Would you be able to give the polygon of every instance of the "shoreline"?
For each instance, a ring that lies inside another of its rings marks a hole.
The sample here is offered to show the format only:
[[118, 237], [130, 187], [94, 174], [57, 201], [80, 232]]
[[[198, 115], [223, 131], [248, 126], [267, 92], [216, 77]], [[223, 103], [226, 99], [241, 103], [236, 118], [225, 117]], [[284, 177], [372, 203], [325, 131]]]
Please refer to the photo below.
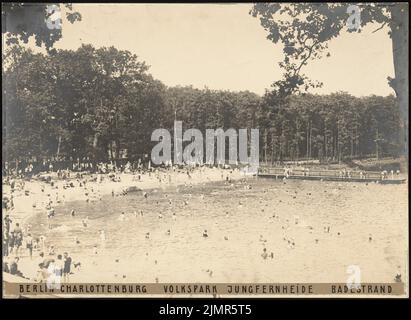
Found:
[[[114, 173], [107, 173], [101, 174], [95, 173], [81, 172], [82, 178], [75, 178], [74, 172], [70, 172], [73, 176], [65, 179], [57, 177], [56, 171], [50, 174], [41, 172], [40, 176], [51, 176], [50, 182], [42, 181], [37, 177], [26, 181], [22, 178], [14, 179], [18, 187], [24, 182], [23, 188], [16, 188], [13, 194], [14, 209], [3, 209], [3, 218], [5, 213], [14, 218], [13, 223], [17, 222], [21, 224], [25, 223], [39, 210], [47, 210], [47, 202], [52, 201], [51, 207], [55, 209], [59, 207], [63, 204], [75, 201], [89, 201], [94, 202], [102, 199], [101, 197], [109, 195], [114, 192], [116, 195], [121, 194], [129, 188], [129, 192], [148, 192], [155, 189], [161, 189], [169, 187], [177, 187], [186, 184], [190, 184], [195, 185], [218, 181], [225, 181], [226, 176], [233, 180], [249, 177], [245, 172], [237, 168], [231, 168], [225, 169], [214, 167], [200, 167], [193, 170], [190, 174], [190, 178], [187, 177], [187, 171], [180, 169], [172, 170], [162, 169], [150, 172], [146, 171], [142, 173], [128, 172], [115, 173], [116, 178], [120, 177], [121, 181], [113, 181], [108, 177]], [[11, 185], [3, 183], [3, 197], [10, 199], [11, 193]], [[407, 185], [408, 175], [401, 172], [399, 178], [404, 179]], [[99, 179], [99, 175], [103, 177], [103, 182], [93, 181]], [[323, 167], [320, 165], [308, 166], [312, 168]], [[75, 185], [72, 187], [64, 187], [71, 183]], [[141, 180], [136, 180], [137, 176], [141, 176]], [[168, 175], [172, 177], [168, 181]], [[341, 167], [350, 168], [345, 165]], [[83, 184], [81, 187], [79, 181]]]
[[[16, 188], [13, 194], [14, 209], [3, 209], [3, 216], [8, 214], [13, 221], [14, 226], [16, 222], [24, 225], [38, 210], [42, 210], [46, 211], [47, 204], [51, 201], [51, 208], [58, 209], [61, 205], [76, 201], [87, 201], [94, 202], [100, 200], [104, 196], [112, 194], [118, 195], [129, 192], [148, 192], [152, 190], [170, 187], [177, 187], [183, 185], [195, 185], [218, 181], [225, 181], [226, 177], [232, 180], [236, 180], [247, 177], [245, 174], [238, 169], [225, 169], [202, 167], [191, 172], [188, 179], [186, 172], [181, 170], [171, 171], [163, 170], [150, 173], [146, 172], [142, 174], [134, 173], [116, 173], [115, 177], [122, 179], [118, 181], [109, 180], [111, 173], [101, 174], [94, 174], [86, 173], [79, 179], [72, 177], [65, 179], [61, 179], [57, 178], [55, 173], [49, 175], [53, 184], [38, 179], [32, 179], [28, 181], [24, 181], [24, 187]], [[3, 184], [3, 197], [11, 198], [11, 186]], [[15, 179], [16, 185], [20, 186], [23, 179]], [[103, 182], [89, 180], [99, 179], [99, 175], [103, 177]], [[74, 183], [74, 187], [64, 187], [70, 183]], [[141, 180], [135, 180], [140, 174]]]
[[[203, 185], [215, 182], [233, 181], [248, 177], [245, 173], [238, 169], [227, 169], [202, 167], [193, 169], [188, 177], [186, 170], [160, 170], [155, 172], [133, 173], [117, 173], [114, 178], [121, 181], [113, 181], [109, 177], [113, 173], [101, 174], [103, 181], [98, 183], [99, 175], [87, 173], [80, 179], [71, 177], [67, 179], [58, 179], [55, 172], [50, 182], [41, 181], [37, 178], [24, 182], [24, 186], [20, 189], [20, 184], [23, 179], [15, 179], [17, 188], [14, 189], [13, 195], [14, 208], [7, 210], [3, 209], [3, 217], [8, 213], [12, 221], [10, 229], [14, 229], [18, 222], [23, 231], [23, 243], [18, 254], [13, 253], [4, 258], [8, 260], [15, 257], [20, 259], [19, 268], [25, 275], [34, 280], [36, 265], [32, 262], [37, 260], [39, 253], [43, 251], [46, 257], [48, 252], [41, 249], [34, 250], [32, 260], [27, 254], [24, 239], [29, 233], [35, 238], [39, 235], [33, 235], [30, 220], [42, 211], [47, 214], [47, 205], [52, 201], [51, 208], [55, 209], [58, 216], [59, 209], [78, 201], [83, 201], [93, 203], [100, 201], [114, 193], [116, 197], [125, 195], [124, 191], [131, 188], [130, 194], [137, 193], [148, 193], [181, 186], [194, 186]], [[10, 198], [11, 190], [10, 185], [3, 185], [3, 195]], [[74, 183], [74, 187], [64, 188], [69, 183]], [[140, 175], [140, 180], [136, 179]]]

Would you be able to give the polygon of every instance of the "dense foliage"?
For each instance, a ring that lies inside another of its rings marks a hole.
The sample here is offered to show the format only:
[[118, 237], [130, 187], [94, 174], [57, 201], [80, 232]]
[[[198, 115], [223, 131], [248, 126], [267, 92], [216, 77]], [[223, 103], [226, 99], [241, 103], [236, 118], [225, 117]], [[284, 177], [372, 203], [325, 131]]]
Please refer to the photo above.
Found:
[[207, 128], [260, 128], [260, 160], [274, 160], [316, 158], [323, 160], [338, 160], [369, 155], [396, 155], [398, 151], [397, 139], [399, 118], [394, 96], [383, 97], [375, 96], [359, 98], [343, 93], [324, 95], [296, 94], [284, 98], [269, 90], [262, 97], [250, 92], [234, 92], [186, 87], [167, 87], [148, 73], [148, 66], [136, 56], [127, 51], [118, 50], [112, 47], [97, 49], [90, 45], [84, 45], [76, 50], [60, 50], [44, 55], [15, 45], [3, 55], [3, 161], [60, 158], [70, 160], [89, 158], [94, 161], [105, 161], [122, 157], [137, 159], [150, 152], [155, 142], [150, 141], [152, 130], [159, 128], [172, 129], [175, 119], [183, 121], [184, 129], [197, 128], [203, 131]]
[[40, 46], [44, 45], [48, 51], [53, 51], [52, 47], [62, 36], [61, 28], [57, 28], [53, 26], [47, 26], [46, 20], [50, 19], [53, 13], [57, 10], [61, 14], [57, 17], [62, 24], [63, 19], [70, 23], [81, 21], [82, 17], [80, 13], [74, 10], [71, 3], [60, 4], [56, 3], [31, 3], [12, 2], [8, 3], [2, 3], [2, 34], [6, 44], [17, 44], [22, 42], [27, 43], [33, 35], [36, 45]]
[[[373, 32], [381, 30], [387, 32], [392, 41], [392, 49], [395, 77], [387, 77], [387, 82], [393, 89], [396, 95], [400, 116], [400, 127], [398, 140], [401, 145], [401, 154], [408, 154], [408, 89], [409, 85], [408, 72], [408, 52], [409, 8], [408, 3], [349, 3], [345, 2], [323, 3], [255, 3], [249, 13], [259, 19], [262, 27], [267, 31], [267, 39], [275, 43], [283, 43], [283, 60], [278, 64], [283, 72], [282, 78], [272, 84], [272, 90], [282, 97], [299, 92], [306, 92], [313, 87], [320, 87], [322, 83], [309, 78], [303, 73], [303, 69], [310, 61], [330, 56], [328, 45], [331, 40], [338, 38], [343, 31], [360, 33], [366, 25], [374, 25], [378, 26]], [[358, 23], [358, 28], [348, 28], [347, 24], [353, 16]], [[352, 16], [355, 11], [357, 15]]]

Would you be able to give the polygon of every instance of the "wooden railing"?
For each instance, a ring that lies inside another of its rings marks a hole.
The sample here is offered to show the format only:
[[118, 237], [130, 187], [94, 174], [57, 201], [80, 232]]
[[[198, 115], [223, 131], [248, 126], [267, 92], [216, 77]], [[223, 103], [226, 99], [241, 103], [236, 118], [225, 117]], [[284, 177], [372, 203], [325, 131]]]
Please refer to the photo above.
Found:
[[[290, 176], [300, 176], [325, 177], [349, 178], [360, 179], [382, 179], [382, 173], [373, 171], [341, 171], [337, 170], [317, 169], [304, 169], [298, 168], [296, 169], [290, 169], [287, 174]], [[287, 171], [283, 168], [263, 167], [259, 167], [259, 174], [263, 174], [276, 175], [282, 176], [286, 175]], [[396, 174], [392, 175], [389, 171], [383, 179], [400, 179]]]

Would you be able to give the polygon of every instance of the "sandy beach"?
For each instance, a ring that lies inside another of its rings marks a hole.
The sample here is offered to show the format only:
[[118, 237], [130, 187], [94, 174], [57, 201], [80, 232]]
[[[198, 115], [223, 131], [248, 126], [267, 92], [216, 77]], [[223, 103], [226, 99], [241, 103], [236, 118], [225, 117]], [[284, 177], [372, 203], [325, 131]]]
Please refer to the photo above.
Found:
[[[56, 173], [42, 174], [52, 179], [47, 183], [37, 178], [28, 180], [14, 179], [16, 187], [12, 193], [10, 184], [3, 184], [3, 197], [13, 200], [14, 207], [9, 210], [3, 210], [3, 216], [8, 214], [12, 221], [11, 226], [12, 231], [18, 223], [22, 228], [25, 236], [30, 232], [34, 239], [41, 237], [49, 238], [47, 234], [38, 234], [32, 231], [33, 225], [30, 220], [39, 215], [45, 218], [49, 207], [54, 209], [57, 217], [61, 216], [61, 208], [71, 207], [71, 203], [81, 203], [94, 204], [101, 201], [105, 197], [110, 199], [118, 197], [124, 198], [127, 194], [139, 193], [139, 195], [155, 193], [164, 189], [181, 186], [192, 187], [196, 185], [219, 181], [236, 180], [247, 176], [238, 169], [222, 169], [203, 167], [194, 170], [187, 174], [187, 170], [155, 170], [151, 172], [136, 173], [96, 174], [83, 173], [81, 178], [76, 178], [73, 173], [71, 178], [63, 179], [58, 179]], [[29, 257], [23, 240], [23, 245], [18, 254], [11, 254], [6, 259], [11, 259], [16, 256], [20, 257], [19, 268], [28, 279], [36, 279], [38, 267]], [[47, 250], [52, 241], [46, 240], [45, 245], [34, 250], [33, 259], [42, 251], [47, 257]], [[53, 232], [48, 229], [46, 233]], [[60, 232], [65, 230], [60, 228]], [[87, 256], [85, 260], [87, 265]]]
[[[119, 173], [115, 175], [122, 181], [113, 181], [109, 178], [109, 174], [84, 174], [84, 177], [80, 179], [75, 178], [74, 173], [70, 179], [57, 179], [57, 173], [46, 174], [51, 177], [53, 182], [53, 186], [49, 183], [35, 179], [28, 181], [24, 181], [24, 188], [19, 188], [13, 193], [14, 205], [14, 209], [7, 213], [17, 222], [24, 224], [27, 218], [31, 216], [35, 210], [44, 210], [49, 200], [53, 202], [52, 204], [55, 208], [67, 202], [81, 200], [95, 201], [106, 195], [110, 195], [114, 192], [115, 196], [121, 194], [129, 188], [133, 189], [135, 187], [139, 190], [148, 190], [170, 186], [186, 185], [193, 185], [201, 183], [224, 180], [228, 175], [230, 179], [239, 179], [245, 175], [238, 170], [223, 170], [215, 168], [204, 167], [199, 170], [194, 170], [188, 178], [185, 170], [168, 171], [162, 171], [140, 174], [140, 179], [138, 179], [139, 174], [127, 173]], [[3, 184], [3, 196], [10, 198], [11, 192], [10, 184]], [[86, 185], [79, 187], [79, 180], [86, 181]], [[102, 182], [92, 181], [101, 176], [103, 178]], [[73, 181], [74, 187], [63, 187]], [[16, 184], [20, 185], [23, 180], [16, 180]]]

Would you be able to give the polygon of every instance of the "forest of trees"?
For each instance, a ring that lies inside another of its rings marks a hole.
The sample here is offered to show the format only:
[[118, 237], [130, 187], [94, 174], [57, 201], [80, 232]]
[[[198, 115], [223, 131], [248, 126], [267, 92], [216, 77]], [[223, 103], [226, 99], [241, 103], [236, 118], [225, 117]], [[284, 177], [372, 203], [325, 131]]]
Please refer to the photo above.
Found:
[[283, 97], [269, 90], [262, 96], [247, 91], [235, 92], [187, 87], [168, 87], [148, 74], [149, 67], [134, 54], [113, 48], [95, 48], [90, 45], [84, 45], [76, 50], [57, 50], [48, 54], [36, 53], [15, 44], [3, 54], [3, 161], [54, 159], [74, 160], [87, 158], [93, 161], [107, 161], [121, 157], [135, 160], [149, 154], [155, 142], [150, 141], [152, 130], [159, 128], [172, 129], [175, 119], [183, 121], [183, 129], [196, 128], [201, 130], [223, 128], [260, 128], [260, 161], [273, 161], [307, 159], [319, 159], [323, 161], [335, 161], [363, 157], [397, 156], [398, 150], [399, 113], [394, 96], [373, 96], [358, 98], [342, 92], [325, 95], [301, 93]]

